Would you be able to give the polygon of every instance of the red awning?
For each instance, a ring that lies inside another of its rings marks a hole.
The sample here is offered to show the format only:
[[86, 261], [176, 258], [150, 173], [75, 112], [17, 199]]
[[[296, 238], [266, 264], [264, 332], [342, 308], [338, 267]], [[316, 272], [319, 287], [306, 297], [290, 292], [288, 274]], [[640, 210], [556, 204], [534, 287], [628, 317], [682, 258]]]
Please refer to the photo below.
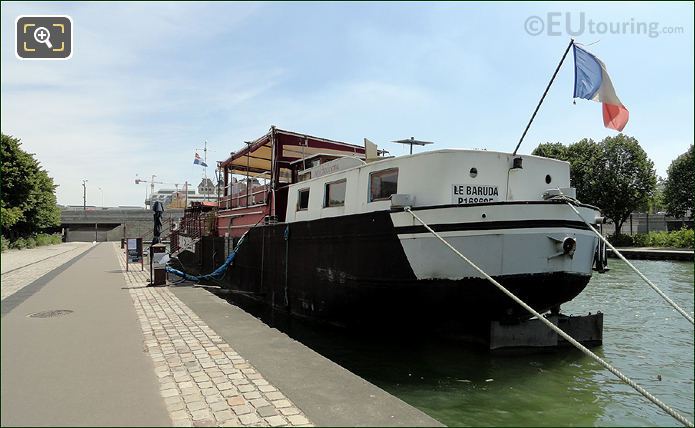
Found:
[[232, 173], [246, 173], [247, 169], [250, 173], [260, 174], [269, 173], [272, 167], [273, 149], [277, 155], [279, 163], [288, 164], [293, 161], [305, 158], [319, 153], [336, 155], [364, 157], [365, 147], [351, 144], [278, 129], [271, 128], [269, 132], [261, 137], [249, 143], [243, 148], [224, 161], [220, 162], [219, 166], [231, 169]]

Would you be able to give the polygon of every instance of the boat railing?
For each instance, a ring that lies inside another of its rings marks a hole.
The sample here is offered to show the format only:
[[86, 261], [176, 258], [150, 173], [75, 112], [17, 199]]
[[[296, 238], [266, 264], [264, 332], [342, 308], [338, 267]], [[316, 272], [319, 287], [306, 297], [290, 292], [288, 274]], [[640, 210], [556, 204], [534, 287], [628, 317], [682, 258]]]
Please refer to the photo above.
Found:
[[227, 209], [241, 208], [259, 205], [263, 205], [267, 204], [269, 185], [254, 186], [251, 191], [247, 193], [245, 189], [239, 190], [233, 194], [228, 196], [220, 196], [220, 208]]
[[178, 226], [172, 222], [170, 226], [170, 239], [171, 243], [170, 245], [172, 253], [178, 251], [180, 246], [179, 237], [184, 236], [191, 238], [194, 242], [205, 236], [216, 236], [217, 227], [216, 222], [216, 211], [209, 211], [207, 212], [187, 212], [185, 216], [179, 220]]

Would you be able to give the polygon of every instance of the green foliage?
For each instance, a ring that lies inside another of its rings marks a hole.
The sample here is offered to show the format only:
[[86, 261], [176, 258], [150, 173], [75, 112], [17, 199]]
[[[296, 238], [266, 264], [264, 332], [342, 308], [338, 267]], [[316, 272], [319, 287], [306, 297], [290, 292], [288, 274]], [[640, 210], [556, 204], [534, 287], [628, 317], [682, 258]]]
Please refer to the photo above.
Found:
[[55, 186], [52, 179], [32, 155], [22, 150], [20, 140], [2, 133], [0, 149], [2, 157], [2, 198], [0, 202], [0, 215], [3, 235], [11, 238], [31, 235], [40, 231], [60, 224], [60, 211], [56, 203]]
[[694, 196], [695, 192], [695, 158], [693, 145], [691, 145], [687, 152], [677, 157], [671, 164], [668, 169], [668, 177], [665, 183], [664, 190], [664, 201], [668, 212], [677, 217], [682, 217], [688, 213], [690, 218], [693, 218], [693, 212], [695, 208]]
[[556, 158], [570, 162], [571, 178], [571, 185], [577, 189], [577, 195], [580, 201], [600, 207], [604, 215], [616, 224], [616, 239], [622, 239], [620, 232], [623, 224], [632, 211], [648, 205], [656, 186], [656, 177], [652, 163], [636, 139], [622, 134], [611, 137], [607, 137], [597, 144], [592, 139], [583, 139], [566, 147], [558, 143], [540, 144], [532, 154]]
[[605, 216], [613, 220], [618, 234], [624, 222], [634, 210], [641, 206], [646, 206], [656, 187], [656, 177], [653, 163], [635, 139], [621, 134], [614, 137], [607, 137], [601, 143], [603, 149], [595, 172], [598, 173], [598, 183], [595, 198], [596, 205], [600, 207]]
[[556, 159], [568, 160], [567, 152], [568, 148], [561, 143], [557, 142], [558, 143], [543, 143], [538, 146], [532, 153], [533, 155]]
[[583, 139], [566, 147], [560, 143], [548, 143], [539, 145], [532, 154], [566, 161], [570, 162], [570, 170], [571, 172], [570, 183], [572, 187], [576, 188], [578, 198], [582, 201], [591, 204], [596, 199], [597, 177], [595, 173], [596, 168], [600, 162], [599, 159], [601, 151], [601, 146], [590, 139]]
[[616, 235], [611, 235], [607, 237], [608, 241], [613, 245], [617, 247], [629, 247], [634, 246], [634, 241], [633, 237], [629, 235], [619, 234], [614, 234]]
[[25, 239], [26, 244], [26, 248], [31, 249], [31, 248], [35, 248], [37, 245], [35, 238], [31, 236], [30, 236]]
[[643, 211], [654, 214], [660, 212], [665, 212], [667, 208], [665, 203], [664, 194], [665, 180], [661, 177], [657, 175], [657, 180], [655, 189], [653, 194], [648, 201], [647, 206], [639, 208]]
[[10, 247], [15, 249], [22, 250], [22, 249], [26, 248], [26, 243], [25, 239], [20, 237], [13, 241], [10, 245]]
[[39, 234], [34, 237], [36, 244], [36, 246], [40, 246], [51, 245], [51, 236], [53, 235], [43, 234]]
[[695, 248], [695, 230], [684, 228], [680, 230], [669, 232], [664, 231], [658, 232], [651, 232], [644, 234], [639, 234], [634, 236], [634, 246], [643, 247], [663, 247], [686, 248]]
[[5, 237], [1, 237], [2, 247], [2, 252], [9, 248], [16, 249], [34, 248], [39, 246], [54, 245], [62, 243], [62, 238], [60, 234], [36, 234], [38, 235], [30, 236], [25, 238], [21, 237], [9, 242]]

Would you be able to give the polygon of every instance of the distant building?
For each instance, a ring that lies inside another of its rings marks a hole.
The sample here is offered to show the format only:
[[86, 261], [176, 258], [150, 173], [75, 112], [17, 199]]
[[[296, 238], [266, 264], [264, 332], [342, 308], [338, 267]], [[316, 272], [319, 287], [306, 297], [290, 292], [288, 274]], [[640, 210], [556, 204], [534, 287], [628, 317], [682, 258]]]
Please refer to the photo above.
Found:
[[198, 186], [198, 194], [203, 195], [216, 196], [217, 192], [216, 193], [216, 188], [210, 178], [203, 178]]
[[217, 189], [210, 178], [203, 178], [197, 187], [197, 190], [190, 188], [187, 192], [183, 189], [180, 190], [163, 188], [158, 190], [153, 194], [149, 196], [145, 203], [146, 207], [151, 207], [154, 202], [161, 202], [165, 208], [183, 208], [185, 205], [190, 206], [192, 202], [217, 201]]

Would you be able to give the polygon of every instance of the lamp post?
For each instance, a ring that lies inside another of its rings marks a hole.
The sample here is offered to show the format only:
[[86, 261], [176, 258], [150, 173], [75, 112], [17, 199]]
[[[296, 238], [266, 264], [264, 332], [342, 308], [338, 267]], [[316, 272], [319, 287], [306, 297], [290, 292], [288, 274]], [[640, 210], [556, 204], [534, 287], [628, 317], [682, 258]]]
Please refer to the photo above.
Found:
[[83, 211], [86, 212], [86, 184], [88, 180], [84, 179], [82, 180], [83, 192]]
[[101, 208], [104, 209], [104, 200], [103, 191], [102, 187], [98, 187], [99, 192], [100, 190], [101, 196]]

